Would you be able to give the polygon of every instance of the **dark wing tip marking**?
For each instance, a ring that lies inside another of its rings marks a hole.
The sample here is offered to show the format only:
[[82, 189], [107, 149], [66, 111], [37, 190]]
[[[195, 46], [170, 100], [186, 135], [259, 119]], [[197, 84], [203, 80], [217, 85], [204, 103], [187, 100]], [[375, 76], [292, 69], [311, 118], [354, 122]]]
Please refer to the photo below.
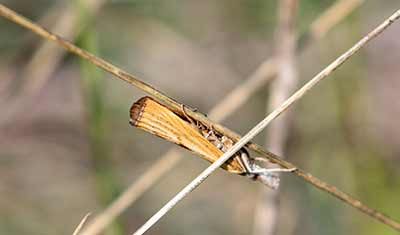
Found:
[[139, 100], [132, 104], [130, 111], [130, 118], [129, 123], [133, 126], [137, 126], [137, 124], [141, 118], [143, 112], [146, 105], [146, 102], [149, 100], [153, 100], [153, 99], [147, 96], [140, 98]]

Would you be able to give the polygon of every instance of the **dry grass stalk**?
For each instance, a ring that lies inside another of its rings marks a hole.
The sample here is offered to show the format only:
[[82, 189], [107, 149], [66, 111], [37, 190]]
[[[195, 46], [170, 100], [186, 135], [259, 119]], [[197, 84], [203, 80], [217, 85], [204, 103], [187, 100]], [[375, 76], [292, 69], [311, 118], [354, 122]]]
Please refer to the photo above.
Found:
[[[116, 218], [120, 214], [135, 202], [138, 197], [159, 180], [162, 176], [176, 165], [182, 157], [179, 153], [172, 148], [164, 155], [149, 169], [138, 179], [134, 182], [110, 205], [102, 212], [93, 219], [89, 224], [83, 234], [92, 235], [98, 234]], [[259, 89], [269, 81], [276, 75], [276, 64], [274, 59], [268, 59], [261, 64], [243, 83], [239, 85], [226, 96], [210, 110], [208, 117], [216, 122], [220, 122], [234, 112], [249, 99], [252, 94]], [[324, 13], [314, 21], [313, 25], [321, 25], [318, 27], [313, 27], [309, 33], [313, 37], [309, 37], [306, 46], [301, 47], [302, 50], [306, 49], [312, 42], [323, 37], [328, 31], [346, 17], [350, 13], [360, 5], [364, 1], [356, 0], [339, 0], [328, 9], [328, 13], [333, 11], [330, 9], [342, 9], [341, 5], [345, 4], [349, 7], [343, 11], [348, 14], [328, 14]], [[327, 14], [331, 24], [324, 24]]]
[[[41, 27], [33, 23], [15, 12], [0, 4], [0, 15], [32, 31], [39, 35], [57, 43], [73, 53], [81, 57], [90, 61], [101, 68], [113, 74], [119, 78], [139, 88], [160, 100], [171, 109], [179, 113], [181, 104], [166, 96], [164, 94], [139, 80], [133, 76], [109, 63], [75, 46], [56, 35], [52, 34]], [[341, 200], [358, 209], [362, 212], [396, 229], [400, 229], [400, 224], [386, 216], [368, 207], [352, 197], [340, 191], [335, 187], [328, 184], [318, 179], [305, 171], [298, 169], [295, 173], [306, 181], [318, 188], [327, 192]], [[207, 125], [211, 125], [219, 132], [237, 141], [241, 137], [232, 131], [218, 124], [213, 122], [200, 113], [188, 109], [187, 113], [190, 117]], [[268, 158], [272, 162], [286, 168], [297, 168], [292, 164], [279, 158], [274, 154], [266, 151], [261, 147], [253, 143], [248, 143], [249, 148], [259, 153], [264, 157]], [[377, 35], [399, 18], [400, 12], [397, 12], [359, 43], [355, 46], [361, 46]], [[342, 63], [357, 50], [355, 50], [344, 56], [339, 58], [340, 65]], [[328, 71], [324, 70], [322, 76]]]
[[[118, 78], [140, 89], [160, 101], [174, 112], [183, 115], [181, 107], [182, 105], [162, 92], [143, 82], [135, 76], [134, 76], [106, 61], [82, 49], [54, 34], [46, 30], [42, 27], [36, 24], [1, 4], [0, 5], [0, 15], [20, 25], [45, 38], [58, 44], [74, 54], [80, 56], [80, 57], [89, 61], [100, 68], [114, 75]], [[212, 126], [218, 132], [232, 139], [239, 140], [240, 135], [221, 125], [210, 120], [203, 114], [199, 112], [193, 111], [193, 109], [187, 108], [186, 111], [187, 115], [207, 126]], [[249, 147], [267, 158], [272, 158], [276, 163], [281, 161], [273, 154], [263, 150], [260, 146], [253, 144], [249, 144]]]
[[[253, 138], [258, 134], [273, 120], [285, 111], [321, 81], [326, 78], [341, 65], [370, 41], [380, 34], [395, 21], [400, 18], [400, 9], [359, 41], [352, 47], [335, 60], [324, 69], [305, 84], [260, 122], [245, 135], [233, 146], [218, 159], [207, 168], [177, 194], [157, 212], [132, 235], [142, 235], [149, 229], [169, 211], [179, 202], [192, 192], [196, 188], [211, 174], [232, 156], [249, 142]], [[392, 219], [381, 213], [374, 210], [357, 200], [348, 196], [346, 203], [347, 202], [363, 212], [395, 229], [400, 231], [400, 223]], [[331, 193], [336, 191], [345, 194], [335, 188], [329, 188], [334, 189]], [[294, 172], [301, 171], [302, 170], [297, 170]]]
[[82, 230], [81, 235], [94, 235], [98, 234], [103, 230], [119, 215], [135, 201], [157, 181], [153, 179], [159, 179], [173, 168], [177, 163], [180, 159], [180, 155], [178, 153], [175, 149], [171, 149], [165, 156], [161, 158], [148, 169], [136, 180], [134, 184], [125, 191], [112, 203], [103, 211], [92, 220], [89, 223], [86, 227]]
[[[28, 63], [23, 69], [20, 76], [25, 80], [22, 86], [14, 95], [15, 99], [10, 101], [7, 105], [8, 107], [0, 119], [0, 124], [4, 125], [13, 120], [15, 116], [25, 109], [40, 92], [50, 79], [57, 67], [61, 62], [66, 52], [65, 50], [47, 40], [44, 40], [37, 49]], [[45, 18], [41, 21], [48, 21], [47, 17], [52, 19], [55, 15], [59, 15], [56, 22], [51, 28], [52, 31], [69, 39], [75, 38], [79, 31], [78, 14], [71, 1], [66, 7], [55, 7], [51, 13], [47, 14]], [[89, 8], [92, 14], [96, 14], [106, 1], [104, 0], [85, 0], [80, 3], [85, 5], [88, 10]], [[60, 3], [64, 5], [64, 2]]]
[[336, 4], [335, 4], [321, 15], [318, 21], [316, 21], [311, 24], [311, 28], [310, 33], [312, 37], [319, 38], [323, 37], [327, 32], [327, 29], [331, 28], [332, 26], [337, 24], [339, 20], [346, 16], [353, 11], [353, 9], [357, 7], [365, 1], [363, 0], [338, 0]]
[[[273, 80], [269, 89], [269, 99], [267, 102], [267, 108], [268, 112], [272, 111], [288, 98], [290, 94], [294, 92], [298, 82], [298, 75], [296, 63], [296, 39], [297, 37], [295, 28], [297, 8], [299, 3], [297, 0], [284, 0], [279, 1], [278, 12], [278, 19], [276, 41], [276, 57], [278, 68], [277, 77]], [[258, 201], [255, 210], [253, 234], [257, 235], [261, 234], [266, 235], [276, 234], [277, 224], [279, 223], [278, 219], [279, 207], [279, 190], [270, 190], [266, 188], [260, 188], [259, 191]], [[287, 112], [270, 125], [267, 130], [266, 141], [266, 148], [276, 153], [281, 156], [285, 156], [285, 145], [289, 132], [289, 123], [291, 112]]]
[[84, 225], [91, 213], [89, 213], [85, 215], [78, 225], [74, 231], [72, 235], [76, 235], [80, 234], [80, 232], [82, 229]]

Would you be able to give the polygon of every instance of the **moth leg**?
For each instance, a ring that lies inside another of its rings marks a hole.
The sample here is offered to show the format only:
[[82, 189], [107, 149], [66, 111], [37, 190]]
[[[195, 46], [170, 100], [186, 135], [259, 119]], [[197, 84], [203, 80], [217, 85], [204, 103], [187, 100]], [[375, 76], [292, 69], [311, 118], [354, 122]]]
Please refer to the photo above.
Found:
[[210, 131], [209, 132], [211, 136], [217, 139], [218, 139], [218, 138], [215, 133], [211, 124], [209, 129]]
[[216, 135], [214, 133], [212, 129], [208, 128], [207, 128], [203, 130], [207, 131], [206, 132], [204, 135], [204, 137], [210, 141], [212, 140], [216, 140], [218, 139]]
[[[298, 169], [296, 168], [272, 168], [268, 169], [264, 168], [260, 168], [262, 169], [258, 169], [258, 171], [265, 172], [292, 172]], [[255, 157], [254, 159], [253, 157], [253, 160], [261, 162], [265, 162], [269, 163], [271, 162], [267, 159], [259, 157]]]
[[270, 169], [265, 168], [261, 168], [259, 169], [252, 169], [250, 173], [255, 174], [263, 174], [270, 173], [287, 172], [292, 172], [298, 169], [296, 168], [288, 168], [290, 169], [284, 168], [268, 168]]
[[209, 141], [213, 142], [215, 146], [219, 149], [224, 152], [228, 151], [226, 150], [231, 146], [226, 146], [222, 140], [217, 136], [213, 129], [212, 125], [211, 125], [207, 134], [207, 137], [206, 137]]
[[[197, 119], [196, 122], [190, 117], [189, 118], [189, 114], [188, 116], [185, 109], [185, 105], [183, 104], [181, 104], [181, 108], [182, 112], [187, 120], [193, 125], [198, 128], [200, 128], [198, 129], [202, 128], [202, 126]], [[192, 110], [195, 112], [197, 112], [197, 108], [196, 108]]]
[[204, 131], [203, 135], [207, 140], [212, 141], [218, 140], [217, 136], [214, 134], [213, 130], [205, 126], [201, 126], [201, 127]]
[[249, 157], [249, 155], [246, 150], [240, 150], [240, 155], [239, 159], [242, 166], [248, 175], [249, 174], [253, 174], [252, 171], [253, 171], [252, 167], [253, 163], [251, 161]]
[[292, 172], [296, 170], [298, 169], [296, 168], [288, 168], [290, 169], [284, 168], [264, 168], [259, 166], [254, 163], [254, 159], [250, 159], [248, 153], [243, 151], [242, 151], [240, 155], [240, 160], [244, 168], [248, 174], [254, 175], [265, 174], [283, 172]]
[[181, 104], [181, 108], [182, 112], [187, 120], [193, 125], [198, 126], [198, 123], [195, 123], [193, 119], [187, 115], [187, 114], [185, 110], [185, 105], [183, 104]]
[[268, 159], [260, 157], [253, 157], [253, 160], [261, 162], [271, 163]]

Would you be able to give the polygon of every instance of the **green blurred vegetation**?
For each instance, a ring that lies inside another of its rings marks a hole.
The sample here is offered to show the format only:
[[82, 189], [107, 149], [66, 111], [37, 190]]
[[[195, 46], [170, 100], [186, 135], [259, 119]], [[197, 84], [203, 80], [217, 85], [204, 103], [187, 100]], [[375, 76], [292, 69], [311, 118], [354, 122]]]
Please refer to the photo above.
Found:
[[[85, 60], [78, 58], [80, 66], [80, 77], [82, 81], [83, 94], [85, 98], [87, 110], [86, 111], [86, 119], [91, 156], [90, 156], [93, 167], [98, 198], [101, 205], [104, 208], [114, 201], [121, 192], [122, 188], [115, 172], [112, 159], [110, 155], [111, 153], [107, 141], [107, 136], [111, 134], [107, 127], [107, 121], [109, 118], [104, 100], [105, 85], [103, 79], [104, 75], [97, 67]], [[77, 38], [76, 44], [80, 47], [97, 55], [101, 56], [98, 46], [97, 36], [95, 30], [92, 30], [90, 26], [93, 25], [93, 18], [80, 0], [76, 0], [76, 7], [80, 14], [80, 19], [77, 25], [85, 25], [87, 29], [81, 30]], [[124, 234], [122, 225], [118, 219], [112, 224], [111, 224], [104, 234], [108, 235], [120, 235]]]

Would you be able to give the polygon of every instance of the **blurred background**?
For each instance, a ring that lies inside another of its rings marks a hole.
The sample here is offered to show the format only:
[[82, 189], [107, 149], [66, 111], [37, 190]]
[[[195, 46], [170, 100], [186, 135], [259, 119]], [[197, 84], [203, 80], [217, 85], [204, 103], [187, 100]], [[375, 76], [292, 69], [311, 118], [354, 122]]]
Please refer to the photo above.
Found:
[[[0, 234], [71, 234], [84, 215], [92, 211], [89, 222], [160, 158], [173, 144], [129, 126], [129, 107], [144, 93], [64, 51], [53, 44], [43, 44], [42, 38], [0, 17]], [[184, 1], [170, 0], [50, 1], [1, 0], [0, 2], [91, 52], [134, 74], [180, 102], [206, 113], [233, 89], [244, 82], [263, 61], [275, 54], [278, 1], [262, 0], [190, 0]], [[400, 220], [400, 124], [400, 65], [400, 26], [398, 22], [390, 28], [293, 106], [285, 154], [286, 159], [371, 206]], [[150, 230], [148, 234], [253, 234], [256, 209], [262, 184], [219, 170]], [[276, 234], [395, 234], [394, 230], [374, 220], [296, 177], [289, 174], [282, 176]], [[298, 85], [303, 84], [398, 8], [399, 1], [365, 0], [321, 39], [314, 41], [297, 57]], [[179, 149], [184, 158], [100, 234], [115, 235], [131, 234], [177, 192], [209, 164], [186, 150]], [[241, 108], [221, 123], [243, 134], [265, 116], [270, 87], [266, 85], [258, 88]], [[338, 1], [326, 0], [303, 0], [298, 3], [295, 30], [298, 35], [304, 35], [314, 20]], [[263, 132], [254, 141], [262, 145], [266, 140]]]

